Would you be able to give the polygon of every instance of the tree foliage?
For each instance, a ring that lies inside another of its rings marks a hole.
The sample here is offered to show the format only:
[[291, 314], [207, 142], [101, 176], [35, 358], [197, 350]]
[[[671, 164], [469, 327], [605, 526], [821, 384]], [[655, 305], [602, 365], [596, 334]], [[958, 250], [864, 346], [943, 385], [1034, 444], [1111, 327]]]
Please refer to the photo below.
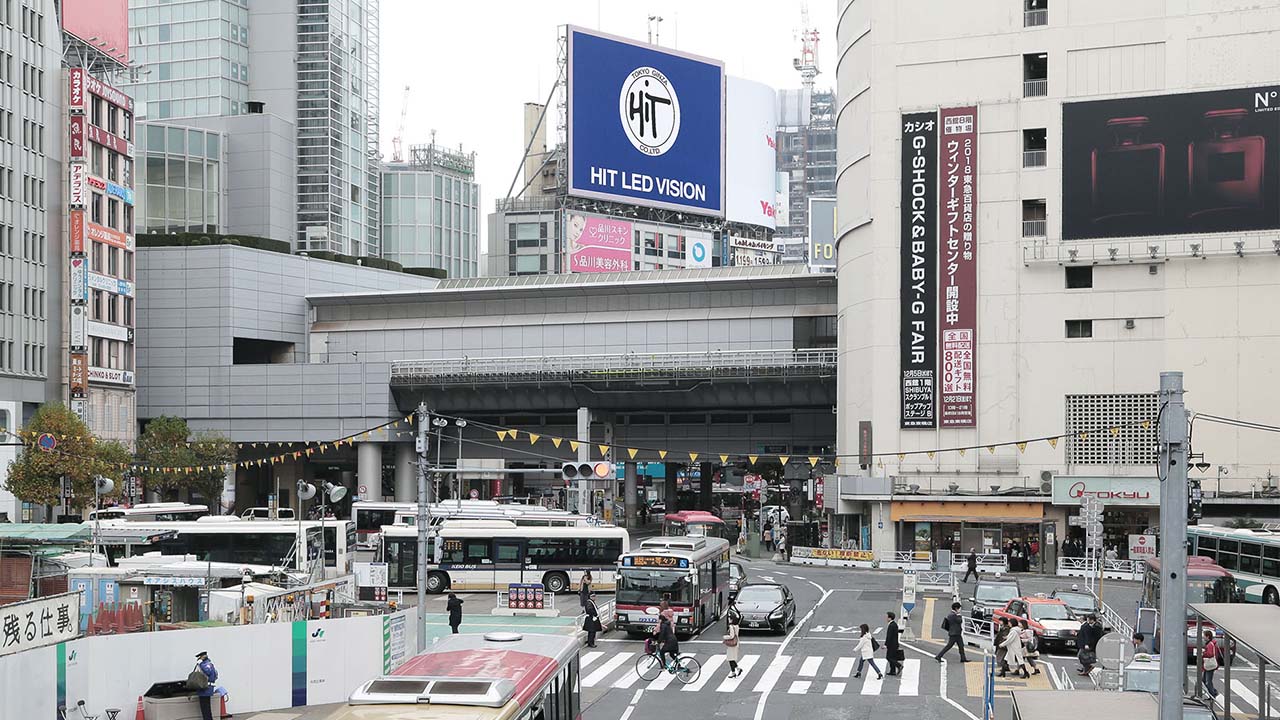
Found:
[[193, 441], [194, 464], [199, 468], [191, 473], [189, 487], [209, 501], [211, 514], [219, 514], [227, 466], [235, 462], [236, 454], [235, 444], [226, 436], [215, 433], [201, 433]]
[[191, 475], [179, 469], [195, 465], [195, 452], [188, 446], [189, 428], [185, 419], [169, 416], [160, 416], [149, 421], [138, 439], [137, 448], [137, 458], [140, 469], [139, 474], [147, 490], [154, 491], [181, 489], [188, 486]]
[[[28, 444], [9, 466], [6, 488], [23, 501], [49, 505], [61, 503], [61, 479], [66, 476], [71, 482], [73, 494], [72, 507], [81, 508], [92, 506], [94, 494], [94, 477], [103, 476], [116, 480], [116, 487], [111, 496], [119, 493], [124, 471], [122, 467], [131, 458], [128, 449], [119, 443], [98, 441], [75, 413], [59, 403], [48, 403], [39, 408], [25, 429]], [[58, 443], [52, 451], [43, 450], [35, 444], [36, 437], [44, 433], [52, 435]]]

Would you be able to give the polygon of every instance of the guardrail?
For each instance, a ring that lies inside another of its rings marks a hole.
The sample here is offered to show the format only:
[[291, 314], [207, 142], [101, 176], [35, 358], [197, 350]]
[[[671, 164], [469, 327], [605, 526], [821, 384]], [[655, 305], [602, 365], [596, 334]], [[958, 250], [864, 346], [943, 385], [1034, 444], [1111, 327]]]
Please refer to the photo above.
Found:
[[723, 351], [679, 353], [618, 353], [581, 355], [472, 358], [468, 357], [394, 362], [391, 366], [390, 381], [392, 385], [435, 384], [497, 384], [559, 382], [615, 382], [657, 379], [691, 379], [797, 377], [825, 377], [834, 375], [837, 360], [835, 349], [777, 349], [773, 350]]
[[875, 556], [879, 569], [900, 569], [929, 570], [933, 569], [932, 553], [928, 552], [894, 551], [876, 551]]
[[916, 574], [917, 589], [922, 592], [933, 592], [946, 594], [954, 598], [958, 598], [958, 579], [954, 571], [918, 570]]
[[975, 646], [987, 652], [995, 652], [995, 623], [991, 620], [981, 619], [962, 615], [962, 639], [965, 644]]
[[[1145, 570], [1145, 563], [1140, 560], [1103, 560], [1102, 571], [1102, 578], [1135, 581], [1142, 580]], [[1092, 578], [1098, 577], [1098, 568], [1097, 561], [1093, 558], [1065, 557], [1059, 557], [1056, 570], [1058, 576]]]
[[[1009, 572], [1008, 559], [1003, 553], [985, 553], [977, 557], [977, 573], [982, 574], [1004, 574]], [[954, 555], [950, 570], [955, 573], [967, 573], [967, 556]]]

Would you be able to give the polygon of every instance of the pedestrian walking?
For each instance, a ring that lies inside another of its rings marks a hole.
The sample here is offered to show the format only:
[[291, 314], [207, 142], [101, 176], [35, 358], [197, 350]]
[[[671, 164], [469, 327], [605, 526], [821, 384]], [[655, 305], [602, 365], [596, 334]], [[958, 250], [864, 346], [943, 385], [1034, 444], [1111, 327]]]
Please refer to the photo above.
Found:
[[1103, 633], [1101, 626], [1098, 624], [1096, 616], [1091, 614], [1086, 619], [1077, 633], [1078, 659], [1081, 665], [1080, 676], [1088, 676], [1096, 662], [1096, 647]]
[[1112, 547], [1108, 548], [1105, 554], [1105, 559], [1108, 561], [1117, 561], [1119, 558], [1119, 556], [1115, 546], [1110, 546]]
[[766, 550], [772, 552], [773, 550], [773, 538], [772, 523], [767, 520], [764, 526], [763, 525], [761, 538]]
[[730, 670], [728, 677], [733, 678], [738, 677], [742, 672], [737, 665], [741, 662], [741, 650], [739, 642], [741, 615], [736, 606], [731, 602], [728, 609], [726, 632], [722, 640], [725, 647], [725, 657]]
[[587, 639], [586, 646], [592, 648], [596, 648], [596, 634], [603, 629], [602, 625], [599, 619], [598, 609], [595, 602], [595, 594], [591, 593], [588, 597], [585, 604], [584, 609], [585, 616], [584, 621], [584, 629], [587, 634]]
[[1207, 629], [1203, 631], [1205, 642], [1202, 659], [1200, 665], [1202, 682], [1211, 699], [1216, 699], [1219, 693], [1214, 684], [1214, 674], [1220, 664], [1220, 654], [1213, 630]]
[[968, 555], [966, 559], [967, 569], [962, 581], [963, 582], [968, 582], [971, 575], [976, 579], [978, 578], [977, 567], [977, 556], [974, 548], [971, 547]]
[[1006, 642], [1010, 633], [1010, 629], [1007, 618], [996, 618], [996, 631], [993, 639], [993, 643], [995, 648], [995, 657], [1000, 676], [1005, 676], [1009, 668], [1008, 654], [1009, 650]]
[[1038, 664], [1039, 652], [1039, 638], [1035, 633], [1034, 629], [1029, 626], [1026, 619], [1021, 619], [1019, 622], [1024, 654], [1027, 664], [1032, 670], [1031, 674], [1036, 675], [1041, 674]]
[[453, 634], [458, 634], [460, 625], [462, 621], [462, 609], [463, 601], [457, 597], [454, 593], [448, 593], [447, 608], [449, 616], [449, 624]]
[[961, 663], [967, 662], [962, 634], [962, 620], [959, 614], [962, 605], [958, 602], [954, 602], [951, 607], [951, 611], [944, 619], [941, 626], [948, 636], [948, 642], [934, 658], [941, 663], [946, 652], [953, 647], [957, 649]]
[[[212, 698], [217, 695], [225, 701], [228, 694], [226, 688], [216, 684], [219, 678], [216, 667], [205, 650], [196, 654], [196, 667], [188, 677], [187, 684], [189, 688], [198, 690], [197, 694], [202, 720], [213, 720], [212, 705]], [[205, 679], [202, 683], [198, 680], [201, 676]]]
[[589, 570], [583, 573], [579, 591], [580, 607], [585, 609], [586, 605], [591, 593], [592, 576]]
[[886, 637], [884, 645], [886, 651], [887, 675], [896, 676], [901, 672], [903, 665], [903, 652], [900, 647], [899, 640], [900, 631], [894, 612], [886, 612]]
[[1134, 632], [1131, 639], [1134, 655], [1141, 653], [1146, 654], [1151, 654], [1151, 649], [1149, 645], [1147, 645], [1144, 633], [1138, 632]]
[[1024, 648], [1020, 630], [1011, 619], [1005, 618], [1003, 622], [1006, 626], [1005, 638], [1001, 644], [1005, 652], [1004, 662], [999, 677], [1005, 677], [1010, 666], [1014, 669], [1015, 674], [1019, 672], [1024, 679], [1029, 678], [1029, 674], [1024, 653]]
[[879, 679], [883, 679], [883, 674], [875, 662], [874, 653], [878, 645], [877, 641], [871, 636], [870, 629], [866, 623], [859, 626], [861, 634], [855, 649], [858, 658], [858, 662], [854, 678], [861, 677], [864, 664], [869, 664], [871, 669], [875, 671]]

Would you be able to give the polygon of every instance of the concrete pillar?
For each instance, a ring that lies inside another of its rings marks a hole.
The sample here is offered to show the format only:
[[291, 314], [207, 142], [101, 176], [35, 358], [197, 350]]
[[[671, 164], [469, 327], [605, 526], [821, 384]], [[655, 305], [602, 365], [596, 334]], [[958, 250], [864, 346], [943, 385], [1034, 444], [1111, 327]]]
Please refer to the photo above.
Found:
[[358, 485], [365, 486], [370, 495], [376, 495], [380, 500], [382, 489], [382, 444], [375, 442], [365, 442], [358, 445], [357, 479]]
[[[590, 409], [584, 407], [577, 410], [577, 439], [579, 443], [577, 453], [577, 463], [590, 463], [590, 434], [591, 416]], [[593, 514], [590, 487], [590, 478], [580, 478], [577, 483], [577, 491], [576, 512], [586, 515]]]
[[[673, 513], [677, 511], [678, 485], [678, 479], [679, 465], [672, 462], [668, 462], [664, 464], [665, 472], [664, 502], [668, 513]], [[660, 523], [663, 518], [656, 518]]]
[[713, 502], [712, 481], [715, 465], [710, 462], [702, 462], [700, 465], [700, 482], [698, 496], [697, 509], [707, 511], [712, 510]]
[[637, 505], [637, 463], [633, 461], [627, 461], [624, 468], [624, 491], [625, 527], [634, 528], [638, 526]]
[[[417, 472], [415, 464], [417, 460], [417, 454], [413, 443], [396, 443], [395, 451], [394, 498], [396, 502], [416, 502], [416, 488]], [[372, 500], [382, 500], [381, 487], [376, 492], [370, 487], [367, 499]]]

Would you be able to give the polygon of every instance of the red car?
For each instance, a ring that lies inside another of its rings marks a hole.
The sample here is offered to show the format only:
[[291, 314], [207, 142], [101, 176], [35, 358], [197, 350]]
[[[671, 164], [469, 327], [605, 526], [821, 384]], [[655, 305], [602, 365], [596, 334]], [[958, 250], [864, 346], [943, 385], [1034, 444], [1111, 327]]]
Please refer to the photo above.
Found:
[[1076, 643], [1076, 635], [1082, 620], [1077, 617], [1063, 601], [1050, 598], [1027, 596], [1010, 600], [1004, 608], [994, 612], [993, 619], [1008, 618], [1018, 621], [1026, 620], [1039, 639], [1041, 648], [1053, 646], [1061, 648], [1074, 648]]

